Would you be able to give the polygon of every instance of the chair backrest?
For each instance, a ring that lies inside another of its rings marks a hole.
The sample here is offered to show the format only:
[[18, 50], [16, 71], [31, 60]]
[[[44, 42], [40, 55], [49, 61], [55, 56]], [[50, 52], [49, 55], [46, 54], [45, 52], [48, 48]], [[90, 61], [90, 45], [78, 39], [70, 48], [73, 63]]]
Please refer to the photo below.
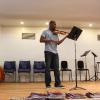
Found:
[[79, 69], [84, 69], [84, 62], [80, 60], [80, 61], [77, 62], [78, 68]]
[[68, 65], [67, 61], [61, 61], [61, 69], [68, 69]]
[[31, 70], [31, 66], [30, 61], [19, 61], [19, 71], [26, 72], [32, 71]]
[[41, 73], [45, 72], [45, 62], [43, 61], [34, 61], [33, 69], [34, 73]]
[[4, 64], [4, 71], [10, 71], [8, 72], [13, 71], [11, 72], [16, 71], [16, 61], [5, 61]]

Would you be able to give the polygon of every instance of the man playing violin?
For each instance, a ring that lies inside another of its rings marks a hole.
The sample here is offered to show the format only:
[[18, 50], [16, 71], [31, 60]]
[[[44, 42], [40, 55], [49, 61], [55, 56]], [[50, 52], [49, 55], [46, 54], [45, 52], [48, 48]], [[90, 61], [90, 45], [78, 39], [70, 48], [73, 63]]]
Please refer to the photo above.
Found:
[[49, 22], [49, 29], [48, 29], [44, 31], [43, 32], [40, 38], [40, 42], [43, 43], [45, 43], [45, 49], [44, 53], [45, 57], [45, 62], [46, 66], [45, 71], [45, 84], [47, 88], [51, 87], [50, 82], [51, 84], [51, 77], [50, 72], [51, 66], [52, 66], [54, 70], [55, 82], [55, 87], [63, 87], [61, 84], [60, 76], [59, 65], [59, 58], [57, 50], [57, 45], [61, 44], [66, 38], [67, 38], [68, 34], [63, 38], [60, 40], [59, 39], [58, 35], [60, 31], [57, 32], [56, 27], [56, 22], [52, 20]]

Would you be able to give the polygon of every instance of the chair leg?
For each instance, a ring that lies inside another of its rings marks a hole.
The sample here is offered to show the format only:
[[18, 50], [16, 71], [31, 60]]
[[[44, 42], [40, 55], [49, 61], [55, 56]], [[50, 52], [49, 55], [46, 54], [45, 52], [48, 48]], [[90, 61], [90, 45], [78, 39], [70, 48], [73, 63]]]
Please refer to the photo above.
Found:
[[63, 80], [63, 70], [62, 72], [62, 82]]
[[31, 82], [31, 71], [29, 74], [29, 80], [30, 78], [29, 82]]
[[77, 74], [77, 80], [78, 78], [78, 69], [77, 71], [76, 69], [75, 74]]
[[[95, 68], [97, 79], [98, 80], [99, 79], [98, 76], [99, 78], [98, 74], [99, 70], [99, 66], [96, 65], [96, 70]], [[97, 69], [97, 67], [98, 67], [98, 68]]]
[[72, 71], [70, 71], [71, 73], [71, 80], [73, 81], [72, 75]]
[[81, 71], [79, 71], [80, 73], [80, 82], [81, 80]]
[[71, 74], [70, 76], [70, 70], [69, 73], [69, 80], [70, 82], [70, 78]]
[[87, 69], [86, 71], [86, 75], [85, 79], [87, 82]]
[[90, 74], [88, 69], [88, 73], [89, 79], [90, 81]]
[[33, 71], [33, 82], [35, 82], [35, 73]]
[[97, 76], [98, 78], [99, 67], [99, 63], [96, 67], [96, 70]]
[[16, 82], [16, 72], [14, 72], [14, 82]]
[[20, 73], [18, 73], [18, 81], [21, 82], [20, 79]]

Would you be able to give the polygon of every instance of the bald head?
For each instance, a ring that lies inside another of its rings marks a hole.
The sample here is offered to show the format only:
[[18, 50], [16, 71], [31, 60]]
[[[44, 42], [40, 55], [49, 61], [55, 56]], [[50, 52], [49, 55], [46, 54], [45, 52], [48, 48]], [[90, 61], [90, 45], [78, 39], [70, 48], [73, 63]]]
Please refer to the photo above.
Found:
[[51, 31], [55, 31], [56, 27], [56, 22], [52, 20], [49, 22], [49, 28]]

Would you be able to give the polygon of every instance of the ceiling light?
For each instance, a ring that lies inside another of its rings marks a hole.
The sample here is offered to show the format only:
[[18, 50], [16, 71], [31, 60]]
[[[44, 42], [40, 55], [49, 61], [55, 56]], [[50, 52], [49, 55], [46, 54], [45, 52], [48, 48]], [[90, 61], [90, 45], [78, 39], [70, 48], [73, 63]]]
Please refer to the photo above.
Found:
[[46, 22], [45, 25], [49, 25], [49, 22]]
[[22, 25], [25, 23], [22, 21], [19, 23]]
[[93, 25], [94, 24], [89, 24], [89, 27], [92, 27]]

